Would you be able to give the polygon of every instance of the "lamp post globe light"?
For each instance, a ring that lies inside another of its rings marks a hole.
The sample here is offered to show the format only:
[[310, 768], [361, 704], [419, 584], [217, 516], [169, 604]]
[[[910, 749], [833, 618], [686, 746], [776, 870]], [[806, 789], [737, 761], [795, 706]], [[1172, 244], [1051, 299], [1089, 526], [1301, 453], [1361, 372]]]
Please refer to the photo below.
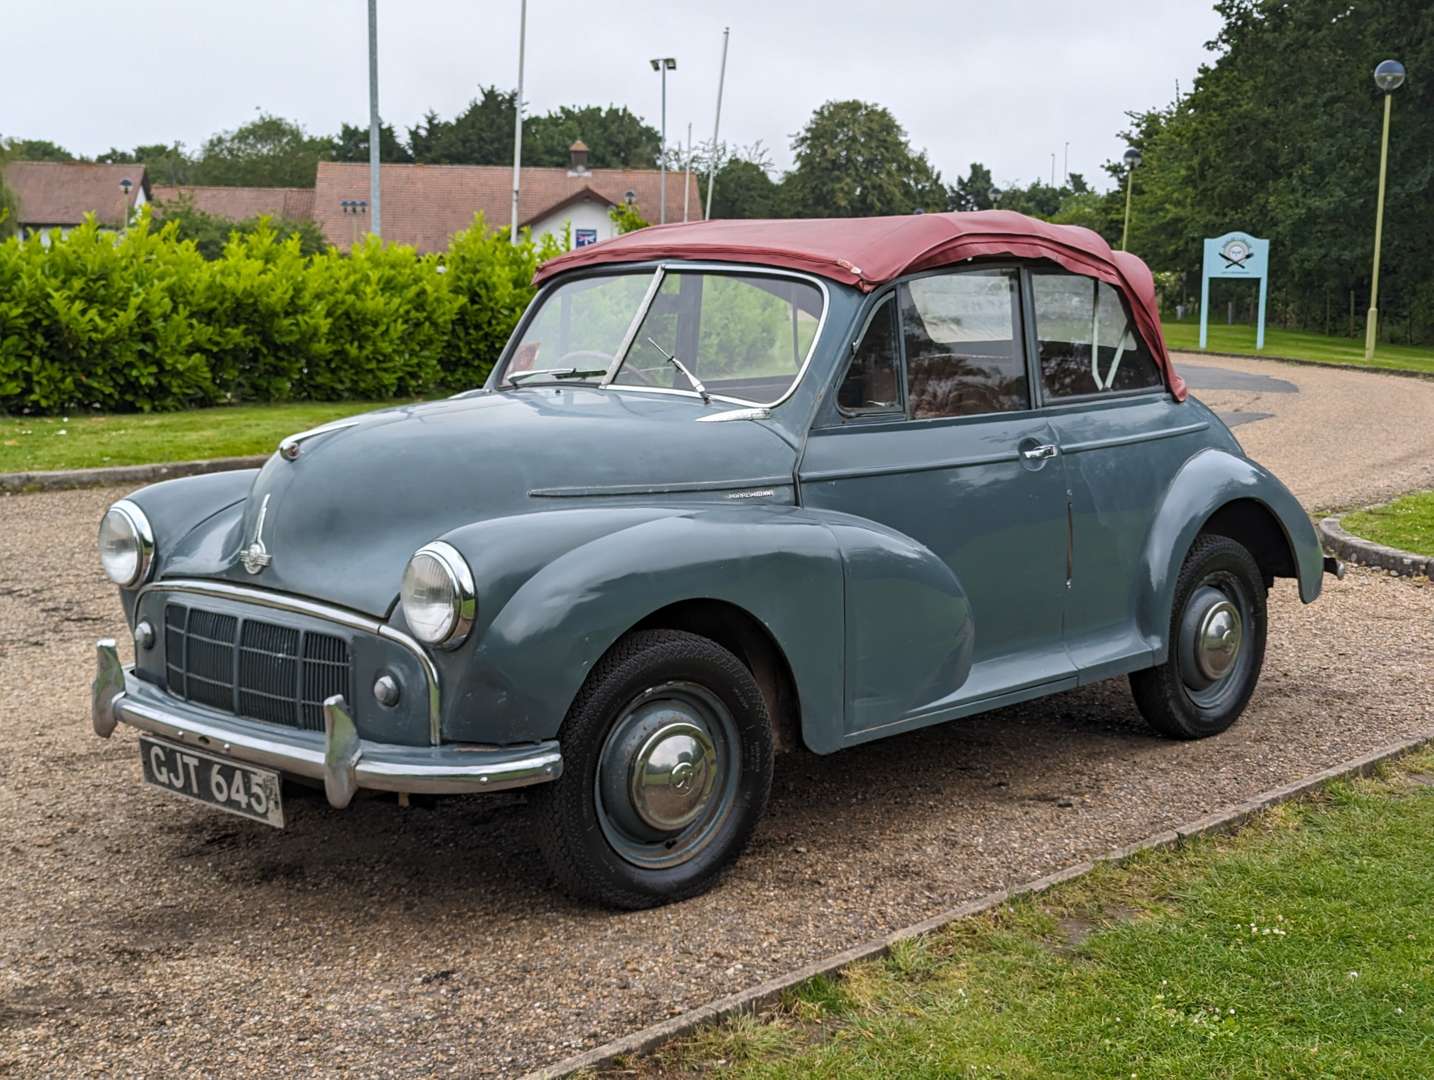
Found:
[[1124, 152], [1123, 159], [1127, 171], [1126, 188], [1126, 201], [1121, 246], [1122, 251], [1127, 249], [1131, 207], [1131, 199], [1133, 172], [1142, 163], [1142, 155], [1138, 149], [1131, 147]]
[[659, 72], [661, 79], [661, 146], [660, 159], [661, 185], [659, 219], [660, 224], [666, 224], [666, 204], [667, 200], [666, 167], [666, 80], [668, 71], [677, 69], [676, 59], [672, 57], [650, 59], [651, 70]]
[[1383, 128], [1382, 133], [1370, 302], [1367, 318], [1364, 359], [1367, 363], [1373, 359], [1377, 334], [1377, 298], [1379, 279], [1382, 233], [1392, 99], [1393, 92], [1401, 86], [1405, 78], [1405, 68], [1399, 61], [1388, 59], [1378, 63], [1373, 73], [1374, 82], [1384, 96]]

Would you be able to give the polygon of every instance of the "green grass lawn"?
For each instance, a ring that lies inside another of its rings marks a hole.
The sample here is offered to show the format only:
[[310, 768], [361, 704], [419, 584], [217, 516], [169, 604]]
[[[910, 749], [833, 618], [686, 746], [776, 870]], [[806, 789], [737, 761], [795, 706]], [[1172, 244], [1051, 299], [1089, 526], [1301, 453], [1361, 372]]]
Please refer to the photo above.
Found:
[[1422, 492], [1400, 498], [1386, 505], [1344, 515], [1341, 519], [1342, 528], [1354, 535], [1395, 548], [1422, 555], [1434, 556], [1434, 492]]
[[729, 1071], [744, 1077], [1344, 1077], [1428, 1077], [1434, 1073], [1434, 785], [1434, 753], [1425, 753], [1392, 769], [1384, 779], [1337, 784], [1314, 801], [1273, 808], [1237, 834], [1147, 854], [906, 944], [888, 956], [800, 986], [773, 1012], [712, 1027], [630, 1066], [639, 1077]]
[[67, 417], [21, 418], [0, 417], [0, 473], [155, 463], [271, 453], [282, 437], [325, 422], [394, 403], [339, 402], [221, 407], [174, 413], [74, 415]]
[[[1284, 357], [1331, 363], [1345, 363], [1363, 366], [1363, 340], [1325, 335], [1311, 332], [1286, 330], [1267, 326], [1264, 350], [1255, 350], [1255, 327], [1251, 325], [1227, 325], [1222, 322], [1208, 326], [1208, 352], [1259, 356]], [[1426, 346], [1408, 346], [1381, 344], [1377, 347], [1372, 367], [1434, 373], [1434, 348]], [[1163, 322], [1163, 332], [1170, 350], [1199, 352], [1199, 321], [1180, 321], [1168, 320]]]

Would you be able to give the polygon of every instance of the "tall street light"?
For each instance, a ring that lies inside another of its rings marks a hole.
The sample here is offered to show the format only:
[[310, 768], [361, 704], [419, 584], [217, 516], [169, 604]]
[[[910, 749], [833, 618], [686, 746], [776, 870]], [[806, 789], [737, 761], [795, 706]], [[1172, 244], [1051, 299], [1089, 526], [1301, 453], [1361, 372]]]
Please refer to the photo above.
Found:
[[1370, 305], [1368, 312], [1364, 358], [1367, 363], [1373, 359], [1377, 334], [1377, 298], [1379, 279], [1382, 232], [1392, 98], [1392, 92], [1402, 85], [1405, 78], [1405, 68], [1399, 61], [1388, 59], [1378, 64], [1373, 73], [1375, 84], [1384, 96], [1383, 130], [1381, 147]]
[[674, 57], [652, 58], [650, 64], [653, 70], [661, 73], [661, 146], [660, 165], [661, 171], [660, 224], [665, 224], [666, 218], [667, 187], [666, 180], [666, 79], [668, 70], [675, 70], [678, 65]]
[[1123, 160], [1127, 170], [1126, 198], [1123, 233], [1122, 231], [1121, 251], [1125, 251], [1127, 247], [1131, 209], [1131, 197], [1133, 172], [1142, 162], [1141, 153], [1133, 147], [1124, 152]]
[[513, 173], [511, 208], [510, 243], [516, 246], [520, 243], [519, 228], [519, 205], [521, 173], [521, 154], [523, 111], [523, 94], [526, 24], [526, 0], [520, 0], [520, 28], [518, 58], [518, 78], [515, 99], [515, 115]]

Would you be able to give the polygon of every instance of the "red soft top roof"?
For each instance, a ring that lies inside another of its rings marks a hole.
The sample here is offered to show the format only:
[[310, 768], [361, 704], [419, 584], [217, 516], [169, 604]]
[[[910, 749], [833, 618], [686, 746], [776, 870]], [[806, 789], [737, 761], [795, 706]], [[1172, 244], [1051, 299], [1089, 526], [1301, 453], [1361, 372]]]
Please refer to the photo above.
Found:
[[1099, 234], [1083, 227], [1050, 224], [1009, 210], [861, 218], [760, 220], [730, 219], [652, 226], [566, 253], [543, 264], [535, 276], [535, 284], [573, 269], [615, 263], [676, 259], [755, 263], [805, 271], [868, 291], [903, 274], [954, 264], [971, 258], [997, 256], [1051, 260], [1073, 272], [1098, 278], [1121, 290], [1129, 302], [1136, 324], [1178, 401], [1186, 397], [1186, 385], [1174, 369], [1164, 343], [1152, 275], [1142, 260], [1126, 252], [1114, 252]]

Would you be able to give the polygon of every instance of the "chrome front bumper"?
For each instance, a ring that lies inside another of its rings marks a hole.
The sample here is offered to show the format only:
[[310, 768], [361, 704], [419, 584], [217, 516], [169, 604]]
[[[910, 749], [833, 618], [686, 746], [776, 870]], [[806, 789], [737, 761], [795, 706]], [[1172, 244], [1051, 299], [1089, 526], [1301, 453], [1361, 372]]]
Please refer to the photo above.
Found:
[[409, 793], [454, 794], [503, 790], [555, 780], [562, 774], [562, 757], [556, 740], [515, 747], [484, 747], [461, 744], [413, 747], [360, 739], [344, 699], [337, 695], [324, 702], [324, 733], [274, 727], [182, 702], [140, 680], [122, 666], [113, 638], [97, 642], [98, 668], [92, 691], [92, 722], [96, 735], [107, 739], [120, 722], [173, 741], [201, 747], [239, 761], [323, 781], [328, 800], [336, 808], [346, 807], [360, 788]]

